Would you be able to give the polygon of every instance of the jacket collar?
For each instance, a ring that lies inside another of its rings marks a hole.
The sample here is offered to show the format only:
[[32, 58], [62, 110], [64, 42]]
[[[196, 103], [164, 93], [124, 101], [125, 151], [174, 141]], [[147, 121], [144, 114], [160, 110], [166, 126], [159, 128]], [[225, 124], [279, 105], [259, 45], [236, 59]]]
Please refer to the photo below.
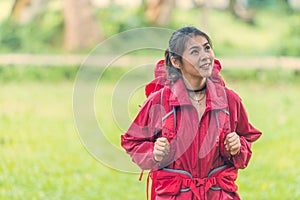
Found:
[[[206, 101], [207, 109], [213, 110], [224, 109], [228, 108], [228, 104], [224, 86], [220, 85], [222, 84], [215, 83], [209, 78], [207, 78], [206, 87]], [[183, 78], [179, 78], [172, 86], [171, 84], [171, 91], [169, 100], [169, 104], [172, 106], [182, 106], [193, 105], [190, 99], [184, 83], [182, 79]]]

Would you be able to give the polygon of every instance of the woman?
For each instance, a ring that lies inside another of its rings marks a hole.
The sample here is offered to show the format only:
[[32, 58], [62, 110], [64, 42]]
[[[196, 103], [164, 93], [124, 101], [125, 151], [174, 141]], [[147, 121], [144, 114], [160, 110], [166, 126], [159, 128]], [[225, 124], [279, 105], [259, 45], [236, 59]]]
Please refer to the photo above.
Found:
[[163, 88], [149, 96], [129, 129], [120, 139], [123, 147], [137, 165], [143, 169], [151, 169], [150, 175], [152, 179], [152, 199], [178, 199], [182, 200], [193, 199], [240, 199], [237, 193], [237, 187], [234, 183], [237, 177], [238, 170], [246, 167], [252, 154], [250, 145], [261, 136], [261, 132], [254, 128], [248, 121], [247, 114], [238, 95], [224, 86], [223, 82], [212, 77], [215, 59], [210, 39], [206, 34], [193, 27], [184, 27], [173, 33], [170, 39], [168, 48], [165, 53], [165, 63], [169, 79]]

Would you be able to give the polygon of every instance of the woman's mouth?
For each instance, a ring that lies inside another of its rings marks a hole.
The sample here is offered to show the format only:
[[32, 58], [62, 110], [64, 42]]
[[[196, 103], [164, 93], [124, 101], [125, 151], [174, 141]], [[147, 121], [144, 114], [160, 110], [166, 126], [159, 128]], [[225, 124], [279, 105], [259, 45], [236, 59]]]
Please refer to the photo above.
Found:
[[210, 67], [211, 63], [204, 63], [206, 64], [202, 64], [200, 67], [200, 69], [208, 70]]

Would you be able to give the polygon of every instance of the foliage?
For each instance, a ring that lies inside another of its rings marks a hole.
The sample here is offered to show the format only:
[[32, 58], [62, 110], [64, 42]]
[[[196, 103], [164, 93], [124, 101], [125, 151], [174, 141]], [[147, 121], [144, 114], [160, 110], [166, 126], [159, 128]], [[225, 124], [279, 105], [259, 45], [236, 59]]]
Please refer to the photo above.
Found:
[[3, 22], [2, 23], [0, 27], [0, 35], [2, 51], [16, 51], [21, 48], [21, 43], [22, 43], [19, 32], [18, 26], [16, 23], [9, 19], [8, 19]]
[[[97, 14], [98, 12], [98, 17], [100, 21], [100, 26], [103, 27], [103, 30], [106, 37], [110, 37], [110, 36], [127, 30], [130, 29], [148, 26], [145, 19], [143, 11], [144, 7], [142, 6], [136, 9], [131, 9], [113, 4], [106, 8], [99, 8]], [[101, 19], [106, 19], [104, 20]]]
[[23, 52], [30, 53], [51, 52], [55, 52], [60, 51], [62, 42], [63, 24], [63, 20], [59, 12], [46, 12], [39, 15], [34, 21], [29, 23], [30, 24], [22, 25], [18, 24], [9, 18], [3, 21], [0, 25], [0, 41], [1, 45], [0, 50], [2, 52]]
[[[224, 55], [228, 56], [273, 55], [281, 55], [280, 49], [285, 47], [291, 45], [291, 50], [296, 49], [290, 53], [288, 50], [282, 55], [292, 56], [299, 56], [300, 54], [293, 53], [299, 48], [299, 45], [295, 45], [295, 40], [299, 41], [297, 34], [289, 33], [294, 37], [286, 37], [286, 43], [279, 43], [279, 42], [283, 36], [283, 31], [294, 32], [289, 30], [296, 29], [295, 26], [290, 25], [295, 23], [293, 18], [297, 17], [297, 13], [286, 12], [286, 9], [281, 10], [282, 6], [277, 8], [271, 9], [263, 8], [265, 9], [255, 8], [255, 26], [251, 26], [243, 22], [237, 20], [227, 11], [213, 10], [215, 9], [208, 10], [207, 19], [201, 19], [201, 17], [199, 9], [189, 9], [189, 10], [177, 8], [174, 10], [171, 22], [167, 28], [175, 30], [183, 26], [192, 25], [203, 29], [199, 25], [201, 20], [206, 20], [207, 27], [207, 31], [212, 38], [216, 55], [220, 56]], [[146, 26], [150, 26], [146, 22], [141, 8], [132, 11], [122, 7], [109, 7], [111, 8], [100, 9], [98, 12], [99, 19], [110, 19], [108, 20], [102, 20], [101, 25], [106, 36], [107, 37], [120, 32], [134, 28]], [[272, 20], [276, 18], [276, 23]]]
[[[286, 9], [285, 3], [281, 3], [271, 9], [267, 6], [263, 6], [255, 7], [255, 26], [251, 26], [243, 22], [237, 20], [227, 11], [216, 10], [212, 9], [207, 12], [208, 19], [201, 19], [201, 15], [198, 8], [189, 9], [189, 10], [178, 8], [174, 9], [173, 15], [170, 25], [165, 28], [177, 29], [183, 26], [192, 25], [201, 28], [199, 25], [201, 20], [206, 20], [207, 27], [207, 31], [212, 38], [215, 48], [216, 55], [220, 56], [224, 55], [229, 56], [270, 55], [300, 56], [299, 21], [299, 14]], [[20, 25], [9, 19], [4, 20], [0, 25], [0, 53], [18, 52], [29, 53], [61, 53], [63, 50], [63, 19], [61, 11], [57, 10], [53, 10], [49, 9], [42, 13], [32, 22], [25, 25]], [[108, 7], [104, 8], [99, 8], [96, 15], [99, 20], [99, 25], [104, 33], [105, 39], [120, 32], [135, 28], [151, 26], [146, 21], [144, 14], [144, 7], [134, 8], [129, 8], [112, 4]], [[255, 1], [258, 2], [275, 2], [276, 0]], [[87, 53], [89, 49], [78, 52], [79, 53]], [[284, 38], [284, 42], [277, 42]], [[276, 21], [272, 20], [276, 18]]]
[[13, 82], [34, 81], [44, 81], [48, 82], [48, 81], [52, 82], [59, 81], [73, 80], [75, 79], [78, 68], [78, 67], [71, 66], [73, 67], [68, 66], [54, 67], [46, 67], [26, 66], [0, 66], [0, 81], [3, 82]]
[[278, 2], [278, 0], [248, 0], [248, 6], [251, 7], [267, 7], [276, 5]]
[[283, 43], [280, 45], [279, 50], [279, 54], [287, 56], [287, 55], [294, 56], [300, 56], [300, 36], [299, 38], [300, 32], [300, 15], [296, 16], [295, 15], [291, 22], [290, 27], [287, 31], [282, 34], [282, 38], [284, 38], [285, 39]]

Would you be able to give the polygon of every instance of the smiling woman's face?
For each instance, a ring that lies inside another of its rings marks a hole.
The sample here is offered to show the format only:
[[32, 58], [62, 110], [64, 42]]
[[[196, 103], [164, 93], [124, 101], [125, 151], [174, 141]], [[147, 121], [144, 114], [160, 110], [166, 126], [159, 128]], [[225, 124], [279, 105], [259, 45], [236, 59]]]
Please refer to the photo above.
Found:
[[196, 78], [194, 77], [203, 78], [210, 77], [211, 75], [214, 63], [214, 53], [209, 43], [205, 37], [197, 35], [192, 37], [187, 41], [185, 45], [185, 49], [182, 56], [182, 62], [179, 67], [184, 78], [188, 80], [191, 78]]

